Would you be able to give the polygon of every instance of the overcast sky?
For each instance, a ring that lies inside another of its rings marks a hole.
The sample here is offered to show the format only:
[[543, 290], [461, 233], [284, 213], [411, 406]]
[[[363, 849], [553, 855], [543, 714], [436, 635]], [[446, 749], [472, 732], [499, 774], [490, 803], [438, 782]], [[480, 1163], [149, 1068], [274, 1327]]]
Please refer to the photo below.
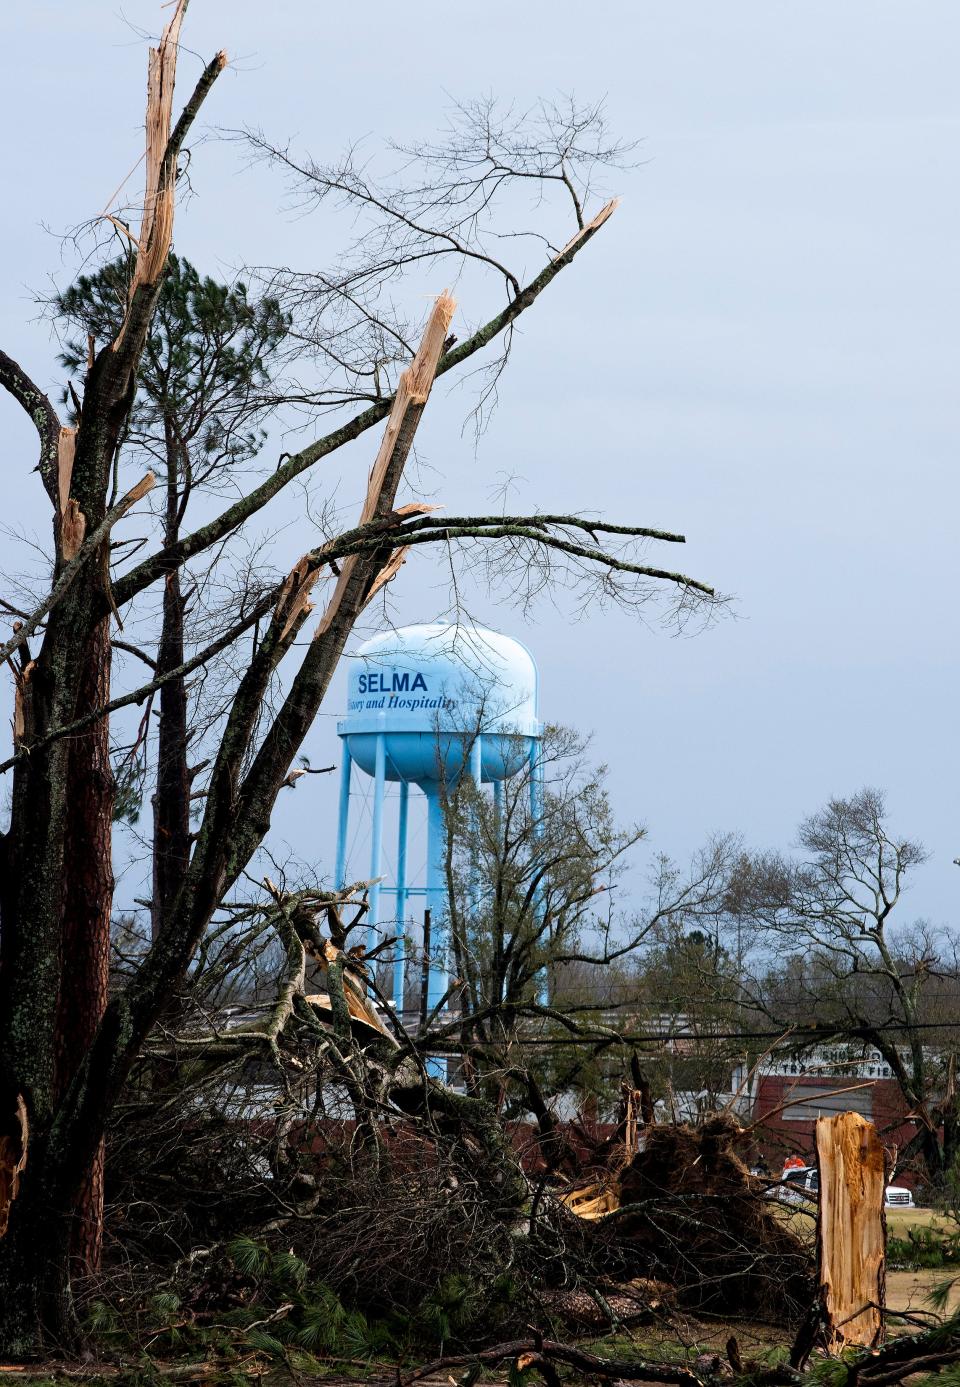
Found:
[[[525, 639], [540, 662], [543, 716], [593, 733], [596, 756], [609, 762], [617, 810], [649, 825], [651, 848], [684, 857], [713, 830], [740, 829], [754, 845], [789, 846], [801, 816], [867, 782], [886, 789], [895, 825], [925, 841], [934, 856], [915, 886], [910, 909], [938, 921], [953, 920], [960, 881], [957, 811], [957, 384], [960, 11], [953, 0], [804, 0], [513, 3], [332, 6], [300, 1], [192, 0], [184, 43], [204, 57], [225, 46], [234, 61], [204, 108], [210, 125], [256, 124], [327, 159], [356, 137], [422, 140], [441, 124], [450, 100], [489, 93], [524, 104], [541, 95], [606, 96], [613, 128], [641, 142], [639, 166], [611, 180], [624, 201], [612, 221], [528, 316], [479, 453], [459, 428], [470, 399], [441, 390], [421, 433], [421, 451], [451, 512], [484, 505], [497, 474], [518, 476], [518, 504], [598, 511], [688, 535], [683, 567], [735, 597], [734, 613], [703, 634], [677, 639], [615, 611], [578, 624], [564, 602], [539, 608], [532, 623], [478, 595], [471, 613]], [[54, 233], [100, 211], [140, 153], [146, 32], [163, 22], [156, 0], [37, 2], [8, 15], [2, 66], [5, 182], [0, 343], [47, 386], [58, 381], [49, 329], [33, 320], [30, 292], [74, 267]], [[248, 260], [309, 265], [332, 244], [324, 222], [282, 213], [283, 188], [266, 169], [245, 170], [236, 147], [210, 141], [197, 151], [191, 174], [197, 196], [179, 215], [175, 246], [206, 271], [222, 275]], [[47, 535], [31, 434], [10, 402], [3, 408], [3, 519]], [[283, 793], [276, 838], [330, 868], [334, 777]], [[420, 559], [393, 588], [398, 619], [426, 620], [443, 604], [441, 570]], [[335, 760], [339, 683], [306, 749], [316, 765]], [[370, 436], [345, 459], [342, 496], [359, 495], [375, 442]], [[280, 559], [297, 557], [300, 534], [276, 541]], [[200, 62], [184, 55], [180, 97]]]

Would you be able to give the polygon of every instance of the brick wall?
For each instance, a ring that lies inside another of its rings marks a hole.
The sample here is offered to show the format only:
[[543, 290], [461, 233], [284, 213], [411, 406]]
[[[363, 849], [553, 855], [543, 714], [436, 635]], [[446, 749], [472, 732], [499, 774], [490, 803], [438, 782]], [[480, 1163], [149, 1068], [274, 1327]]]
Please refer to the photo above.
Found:
[[[756, 1125], [757, 1144], [772, 1173], [776, 1173], [787, 1156], [795, 1154], [812, 1163], [817, 1110], [826, 1116], [850, 1108], [861, 1112], [875, 1123], [886, 1148], [896, 1147], [898, 1154], [915, 1134], [915, 1124], [907, 1120], [908, 1109], [896, 1081], [886, 1079], [873, 1080], [868, 1088], [857, 1088], [847, 1097], [826, 1098], [821, 1105], [817, 1099], [826, 1089], [843, 1088], [863, 1081], [810, 1075], [792, 1076], [774, 1075], [759, 1077], [751, 1119]], [[911, 1187], [916, 1181], [908, 1170], [897, 1170], [897, 1182]]]

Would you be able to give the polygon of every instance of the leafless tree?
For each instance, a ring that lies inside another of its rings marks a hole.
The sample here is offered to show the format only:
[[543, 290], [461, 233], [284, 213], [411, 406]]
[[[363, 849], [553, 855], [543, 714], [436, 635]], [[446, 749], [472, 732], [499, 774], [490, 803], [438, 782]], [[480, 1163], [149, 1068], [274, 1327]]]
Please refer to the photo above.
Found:
[[955, 988], [957, 973], [953, 941], [943, 932], [902, 918], [911, 876], [928, 856], [920, 844], [893, 831], [882, 792], [868, 787], [847, 798], [836, 798], [801, 824], [797, 859], [774, 853], [744, 856], [730, 892], [738, 908], [753, 919], [782, 957], [779, 964], [743, 981], [752, 1014], [782, 1023], [786, 1017], [812, 1030], [815, 1043], [835, 1036], [851, 1038], [879, 1050], [897, 1082], [916, 1128], [915, 1151], [922, 1156], [930, 1179], [938, 1182], [957, 1154], [959, 1129], [954, 1077], [954, 1040], [949, 1029], [938, 1035], [937, 1020], [945, 1020], [943, 1005]]

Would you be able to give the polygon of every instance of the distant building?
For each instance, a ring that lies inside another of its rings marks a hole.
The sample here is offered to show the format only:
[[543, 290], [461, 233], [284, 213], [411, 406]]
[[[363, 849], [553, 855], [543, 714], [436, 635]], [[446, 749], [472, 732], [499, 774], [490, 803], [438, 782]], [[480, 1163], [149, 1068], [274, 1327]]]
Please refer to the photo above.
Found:
[[763, 1061], [751, 1075], [748, 1107], [751, 1123], [756, 1125], [758, 1143], [771, 1168], [793, 1153], [812, 1157], [816, 1119], [853, 1110], [875, 1123], [894, 1162], [916, 1132], [915, 1124], [909, 1120], [909, 1108], [886, 1060], [874, 1049], [837, 1045], [789, 1054], [780, 1052]]

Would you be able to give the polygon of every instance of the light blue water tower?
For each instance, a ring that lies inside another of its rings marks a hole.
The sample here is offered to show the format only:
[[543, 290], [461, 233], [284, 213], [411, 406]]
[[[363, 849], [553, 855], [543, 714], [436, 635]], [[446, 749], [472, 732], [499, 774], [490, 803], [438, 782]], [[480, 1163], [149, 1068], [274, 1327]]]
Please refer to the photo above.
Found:
[[[431, 950], [427, 1003], [430, 1013], [441, 1004], [448, 987], [444, 796], [466, 774], [479, 786], [491, 783], [496, 801], [502, 794], [503, 782], [529, 767], [531, 821], [535, 832], [542, 819], [541, 727], [538, 718], [538, 673], [530, 652], [517, 639], [477, 626], [425, 624], [385, 632], [362, 644], [352, 662], [348, 682], [348, 715], [336, 725], [342, 748], [336, 875], [338, 887], [346, 884], [353, 766], [374, 779], [369, 871], [369, 948], [377, 942], [381, 920], [390, 920], [403, 933], [412, 899], [420, 898], [431, 913]], [[426, 880], [422, 884], [406, 880], [410, 785], [420, 788], [427, 800]], [[386, 782], [399, 783], [398, 833], [395, 882], [376, 883], [382, 875], [384, 804]], [[392, 982], [394, 1004], [399, 1011], [404, 1005], [405, 944], [400, 938]], [[383, 897], [394, 897], [389, 910]]]

